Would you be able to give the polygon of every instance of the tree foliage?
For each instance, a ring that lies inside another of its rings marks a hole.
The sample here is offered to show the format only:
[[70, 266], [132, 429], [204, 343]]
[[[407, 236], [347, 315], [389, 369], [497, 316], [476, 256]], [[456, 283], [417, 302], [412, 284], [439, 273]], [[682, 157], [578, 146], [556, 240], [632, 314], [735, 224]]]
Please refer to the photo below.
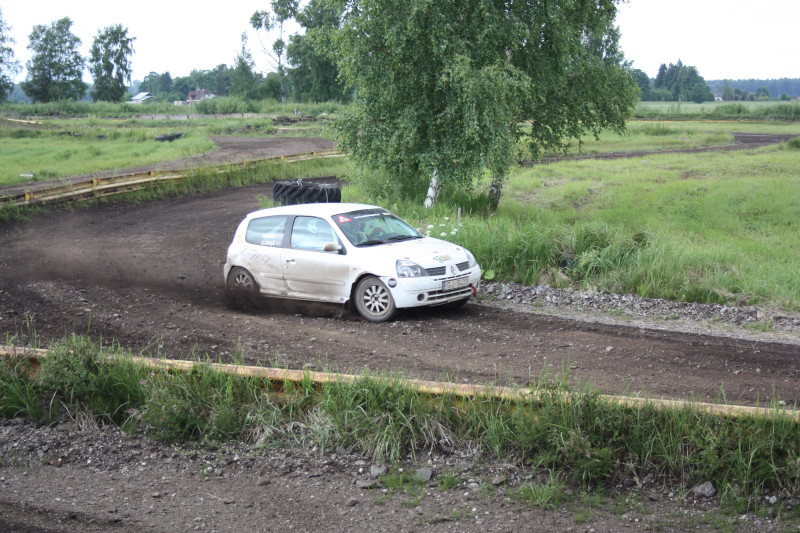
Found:
[[690, 101], [700, 103], [707, 101], [714, 101], [714, 96], [711, 90], [707, 85], [705, 81], [694, 66], [685, 66], [680, 60], [675, 64], [670, 63], [668, 67], [663, 63], [660, 67], [654, 85], [655, 89], [662, 89], [671, 92], [673, 101]]
[[722, 93], [722, 97], [723, 101], [732, 101], [734, 98], [734, 92], [728, 80], [725, 79]]
[[271, 50], [265, 50], [268, 56], [273, 62], [277, 71], [281, 78], [281, 98], [284, 102], [286, 98], [286, 89], [284, 85], [285, 68], [284, 64], [287, 45], [283, 35], [284, 23], [297, 15], [298, 11], [299, 0], [271, 0], [270, 5], [272, 10], [264, 10], [256, 11], [251, 17], [250, 22], [252, 27], [257, 30], [263, 30], [268, 33], [274, 30], [278, 30], [278, 35], [273, 44]]
[[566, 139], [607, 128], [621, 130], [639, 95], [636, 84], [623, 64], [613, 23], [616, 13], [615, 0], [556, 2], [500, 2], [492, 0], [409, 0], [399, 3], [386, 0], [326, 0], [343, 14], [339, 29], [311, 32], [332, 56], [349, 86], [358, 90], [353, 107], [337, 124], [338, 139], [360, 166], [385, 174], [397, 193], [417, 197], [421, 184], [433, 175], [445, 185], [471, 188], [486, 171], [493, 177], [490, 192], [494, 205], [499, 199], [501, 185], [513, 161], [517, 141], [525, 140], [534, 158], [545, 148], [564, 148]]
[[342, 13], [337, 7], [319, 0], [311, 0], [295, 17], [297, 22], [306, 29], [306, 34], [296, 34], [291, 36], [287, 51], [287, 58], [291, 67], [288, 72], [294, 98], [299, 101], [314, 101], [318, 102], [336, 100], [342, 101], [348, 98], [343, 85], [338, 78], [338, 71], [335, 64], [324, 53], [319, 50], [309, 30], [337, 27]]
[[150, 72], [144, 79], [140, 85], [140, 90], [149, 92], [158, 99], [167, 100], [171, 99], [172, 92], [173, 80], [171, 74], [168, 72], [161, 74], [154, 72]]
[[32, 57], [27, 63], [27, 77], [21, 86], [26, 95], [38, 102], [47, 102], [72, 99], [79, 100], [85, 95], [88, 85], [81, 80], [85, 62], [79, 51], [81, 40], [71, 32], [72, 20], [66, 17], [53, 22], [50, 26], [36, 25], [29, 36], [28, 48], [32, 53]]
[[14, 86], [12, 76], [18, 73], [19, 69], [19, 63], [15, 60], [13, 50], [10, 45], [14, 44], [15, 40], [8, 35], [11, 29], [6, 23], [2, 15], [2, 9], [0, 9], [0, 102], [4, 101], [13, 90]]
[[769, 99], [771, 95], [770, 94], [769, 88], [766, 86], [760, 86], [756, 91], [755, 95], [756, 99]]
[[151, 93], [157, 100], [168, 101], [187, 100], [189, 91], [197, 89], [206, 89], [218, 96], [227, 96], [232, 85], [233, 69], [223, 63], [211, 70], [192, 70], [189, 75], [173, 78], [169, 72], [161, 73], [151, 72], [140, 82], [138, 87], [139, 91], [146, 91]]
[[[233, 70], [224, 64], [221, 64], [210, 70], [192, 70], [188, 76], [175, 78], [174, 85], [185, 80], [185, 92], [181, 92], [181, 99], [186, 99], [188, 96], [188, 91], [196, 89], [206, 89], [218, 96], [228, 96], [232, 85]], [[183, 90], [183, 87], [178, 87], [179, 90]]]
[[106, 28], [98, 33], [95, 37], [90, 51], [89, 68], [94, 81], [91, 93], [94, 101], [120, 102], [124, 97], [131, 79], [132, 68], [130, 62], [130, 56], [134, 53], [133, 42], [135, 38], [128, 36], [127, 29], [118, 24]]
[[639, 69], [631, 69], [631, 75], [636, 82], [640, 90], [640, 100], [645, 101], [650, 101], [653, 99], [652, 90], [652, 82], [646, 73]]
[[251, 54], [247, 48], [247, 38], [245, 32], [242, 35], [242, 49], [235, 59], [234, 66], [231, 75], [231, 81], [230, 94], [234, 96], [239, 96], [249, 99], [254, 99], [258, 98], [258, 79], [254, 72], [254, 62]]

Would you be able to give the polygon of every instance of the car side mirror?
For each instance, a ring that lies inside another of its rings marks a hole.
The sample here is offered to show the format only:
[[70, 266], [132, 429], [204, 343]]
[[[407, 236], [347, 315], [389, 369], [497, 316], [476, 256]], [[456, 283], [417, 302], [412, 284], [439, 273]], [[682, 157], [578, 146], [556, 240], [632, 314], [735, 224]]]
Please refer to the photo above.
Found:
[[334, 242], [326, 242], [323, 246], [323, 251], [326, 252], [337, 252], [337, 253], [341, 252], [342, 248], [341, 246]]

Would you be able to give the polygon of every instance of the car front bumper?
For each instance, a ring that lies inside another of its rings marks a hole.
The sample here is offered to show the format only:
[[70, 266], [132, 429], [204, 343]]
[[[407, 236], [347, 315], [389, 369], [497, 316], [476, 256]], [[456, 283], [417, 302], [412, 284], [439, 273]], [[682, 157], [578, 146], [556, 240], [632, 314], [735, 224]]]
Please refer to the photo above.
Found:
[[479, 288], [481, 273], [481, 269], [477, 266], [469, 270], [461, 273], [457, 276], [427, 276], [412, 278], [386, 277], [379, 278], [388, 286], [397, 307], [402, 308], [440, 305], [473, 297]]

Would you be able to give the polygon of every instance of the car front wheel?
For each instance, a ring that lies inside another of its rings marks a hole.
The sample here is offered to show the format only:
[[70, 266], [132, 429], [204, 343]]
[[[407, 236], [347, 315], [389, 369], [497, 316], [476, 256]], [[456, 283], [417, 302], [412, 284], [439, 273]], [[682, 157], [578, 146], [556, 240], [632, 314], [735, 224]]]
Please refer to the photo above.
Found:
[[395, 314], [396, 308], [392, 295], [386, 285], [376, 277], [371, 276], [361, 280], [356, 287], [354, 296], [355, 306], [359, 314], [368, 321], [375, 322], [380, 322], [388, 320]]

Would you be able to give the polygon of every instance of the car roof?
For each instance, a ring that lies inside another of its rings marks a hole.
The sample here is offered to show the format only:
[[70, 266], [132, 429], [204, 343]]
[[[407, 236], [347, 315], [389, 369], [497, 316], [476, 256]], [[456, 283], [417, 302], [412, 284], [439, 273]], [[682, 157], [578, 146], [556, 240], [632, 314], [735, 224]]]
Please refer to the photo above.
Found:
[[365, 209], [384, 209], [379, 206], [367, 204], [353, 203], [312, 203], [310, 204], [300, 204], [288, 205], [271, 208], [262, 209], [248, 214], [246, 218], [254, 218], [275, 215], [294, 215], [326, 217], [348, 212]]

